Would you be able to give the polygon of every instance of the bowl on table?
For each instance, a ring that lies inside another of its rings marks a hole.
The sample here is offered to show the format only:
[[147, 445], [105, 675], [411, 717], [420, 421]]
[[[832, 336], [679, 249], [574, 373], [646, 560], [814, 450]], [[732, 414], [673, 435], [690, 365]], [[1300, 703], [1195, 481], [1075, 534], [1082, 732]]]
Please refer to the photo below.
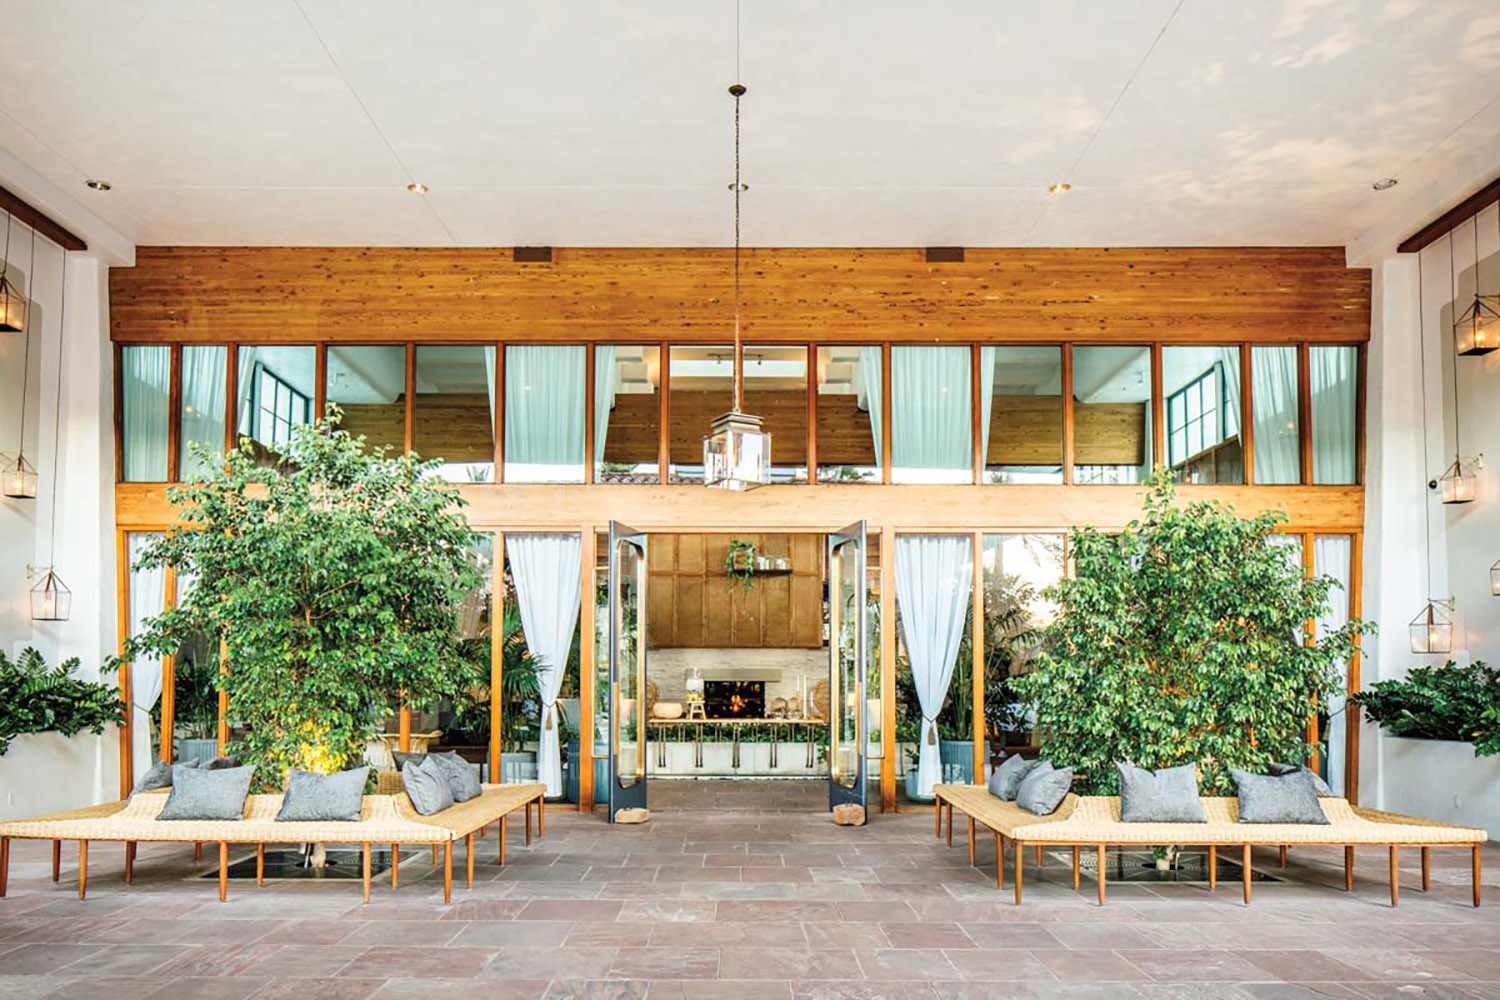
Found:
[[684, 705], [679, 702], [665, 702], [657, 701], [653, 707], [652, 712], [653, 717], [658, 719], [669, 720], [681, 718], [684, 712]]

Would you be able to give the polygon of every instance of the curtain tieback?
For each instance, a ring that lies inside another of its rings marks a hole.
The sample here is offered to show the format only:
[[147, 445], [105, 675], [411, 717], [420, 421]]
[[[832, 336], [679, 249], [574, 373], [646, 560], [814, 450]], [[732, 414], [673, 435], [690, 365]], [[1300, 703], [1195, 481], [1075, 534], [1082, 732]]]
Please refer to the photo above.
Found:
[[923, 717], [927, 745], [934, 745], [938, 742], [936, 720], [924, 715]]
[[543, 727], [545, 731], [551, 731], [554, 729], [555, 703], [544, 706], [544, 714], [545, 718]]

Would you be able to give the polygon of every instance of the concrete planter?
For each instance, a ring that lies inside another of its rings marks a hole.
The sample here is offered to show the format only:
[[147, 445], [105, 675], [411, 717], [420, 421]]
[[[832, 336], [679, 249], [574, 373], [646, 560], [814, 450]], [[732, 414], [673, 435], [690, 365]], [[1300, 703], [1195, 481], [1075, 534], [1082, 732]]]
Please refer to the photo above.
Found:
[[1381, 808], [1434, 820], [1487, 829], [1492, 840], [1500, 836], [1500, 756], [1476, 757], [1471, 743], [1391, 737], [1382, 735], [1380, 756], [1382, 801]]
[[58, 733], [26, 734], [12, 739], [7, 753], [0, 757], [0, 820], [19, 819], [77, 808], [119, 798], [119, 732], [112, 724], [99, 737], [87, 732], [67, 738]]

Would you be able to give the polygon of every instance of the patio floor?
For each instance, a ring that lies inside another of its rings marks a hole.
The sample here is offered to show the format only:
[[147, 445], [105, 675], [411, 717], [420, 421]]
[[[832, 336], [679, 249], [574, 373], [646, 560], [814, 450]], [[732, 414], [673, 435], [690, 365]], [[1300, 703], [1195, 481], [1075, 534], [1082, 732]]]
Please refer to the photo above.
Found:
[[1485, 852], [1490, 901], [1478, 911], [1469, 905], [1467, 851], [1434, 851], [1432, 892], [1419, 892], [1418, 851], [1406, 851], [1401, 906], [1389, 908], [1384, 850], [1361, 851], [1354, 895], [1343, 894], [1338, 850], [1298, 849], [1283, 872], [1273, 849], [1257, 853], [1257, 868], [1287, 880], [1257, 883], [1253, 907], [1240, 905], [1238, 886], [1115, 884], [1107, 908], [1095, 906], [1092, 884], [1074, 893], [1067, 865], [1053, 860], [1039, 873], [1028, 862], [1026, 903], [1019, 909], [993, 888], [993, 841], [981, 840], [988, 863], [971, 870], [960, 835], [951, 850], [933, 837], [930, 813], [877, 816], [863, 829], [836, 828], [815, 805], [822, 785], [717, 788], [663, 788], [657, 818], [645, 826], [609, 828], [600, 817], [549, 809], [546, 837], [525, 849], [518, 821], [511, 828], [509, 865], [496, 867], [493, 830], [479, 854], [475, 889], [463, 889], [459, 852], [453, 906], [442, 905], [440, 877], [423, 849], [402, 864], [399, 890], [378, 883], [369, 906], [361, 905], [357, 883], [231, 883], [228, 903], [217, 902], [211, 849], [195, 864], [191, 848], [142, 845], [133, 888], [123, 886], [120, 845], [92, 845], [88, 901], [74, 899], [77, 845], [65, 845], [61, 885], [51, 883], [49, 844], [13, 841], [10, 897], [0, 901], [0, 998], [315, 1000], [584, 997], [717, 998], [1187, 998], [1411, 997], [1500, 1000], [1500, 847]]

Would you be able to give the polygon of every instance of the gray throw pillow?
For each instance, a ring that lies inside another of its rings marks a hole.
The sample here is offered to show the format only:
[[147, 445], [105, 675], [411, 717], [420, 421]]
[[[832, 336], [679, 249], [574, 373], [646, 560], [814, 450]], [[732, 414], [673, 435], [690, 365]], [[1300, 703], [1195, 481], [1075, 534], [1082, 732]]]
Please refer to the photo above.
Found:
[[431, 815], [450, 807], [455, 803], [447, 773], [441, 765], [432, 760], [424, 760], [402, 766], [401, 774], [405, 790], [417, 812], [422, 815]]
[[1038, 766], [1038, 761], [1024, 758], [1017, 754], [1013, 754], [1005, 759], [998, 768], [993, 771], [987, 784], [988, 791], [994, 796], [1005, 801], [1015, 801], [1020, 786], [1024, 778]]
[[478, 767], [471, 764], [455, 752], [428, 755], [428, 760], [438, 765], [446, 775], [454, 802], [463, 802], [479, 796], [482, 791]]
[[133, 788], [132, 793], [172, 787], [172, 781], [173, 765], [161, 760], [156, 760]]
[[283, 804], [275, 820], [279, 822], [304, 821], [359, 821], [370, 767], [364, 766], [329, 775], [289, 768]]
[[1119, 774], [1121, 818], [1122, 822], [1157, 822], [1202, 823], [1206, 821], [1199, 794], [1195, 764], [1149, 771], [1123, 762], [1115, 762]]
[[207, 821], [238, 820], [243, 818], [245, 803], [255, 768], [250, 766], [212, 771], [180, 765], [174, 768], [172, 791], [157, 818], [161, 820], [203, 820]]
[[1049, 815], [1055, 811], [1066, 796], [1071, 786], [1073, 774], [1071, 768], [1056, 769], [1049, 761], [1044, 761], [1031, 769], [1022, 782], [1016, 796], [1016, 802], [1019, 807], [1036, 815]]
[[202, 763], [201, 767], [206, 770], [217, 770], [233, 768], [240, 766], [237, 758], [230, 756], [220, 756]]
[[410, 763], [419, 763], [427, 758], [427, 753], [420, 753], [400, 751], [393, 751], [392, 755], [398, 771], [403, 770], [406, 765]]
[[1316, 794], [1331, 796], [1335, 794], [1324, 779], [1314, 771], [1304, 766], [1297, 764], [1276, 762], [1268, 765], [1267, 773], [1272, 776], [1283, 776], [1287, 774], [1301, 773], [1312, 786]]
[[1327, 825], [1328, 821], [1312, 785], [1302, 774], [1295, 772], [1281, 776], [1259, 775], [1231, 768], [1230, 773], [1238, 788], [1240, 822], [1253, 824], [1262, 823], [1282, 823]]

